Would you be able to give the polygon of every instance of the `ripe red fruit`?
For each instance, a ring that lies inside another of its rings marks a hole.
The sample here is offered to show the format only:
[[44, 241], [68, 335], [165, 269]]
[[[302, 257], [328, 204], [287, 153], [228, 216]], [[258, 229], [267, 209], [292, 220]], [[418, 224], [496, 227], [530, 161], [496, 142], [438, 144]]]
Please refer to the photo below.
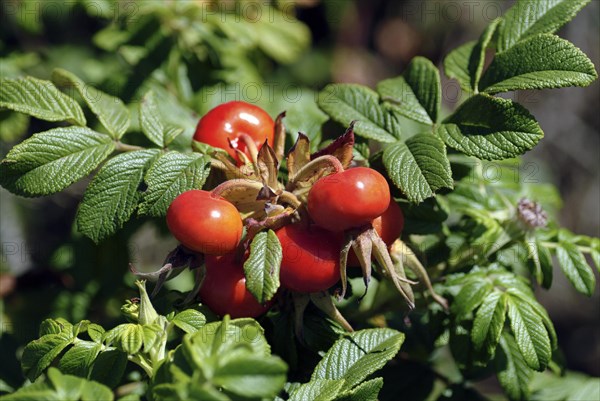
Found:
[[246, 145], [240, 137], [243, 134], [248, 135], [255, 143], [259, 149], [266, 140], [272, 147], [274, 139], [274, 122], [270, 116], [261, 108], [252, 104], [241, 101], [232, 101], [220, 105], [212, 109], [199, 120], [193, 139], [200, 142], [219, 148], [226, 150], [234, 159], [238, 160], [235, 150], [230, 147], [236, 148], [243, 152], [246, 152]]
[[[392, 198], [386, 210], [383, 214], [372, 221], [373, 228], [377, 231], [378, 234], [388, 247], [391, 246], [394, 241], [400, 237], [404, 226], [404, 216], [402, 211], [398, 204]], [[359, 266], [360, 263], [354, 251], [351, 249], [348, 255], [347, 266]]]
[[237, 246], [242, 236], [243, 226], [241, 217], [237, 209], [225, 199], [219, 196], [214, 196], [209, 192], [201, 190], [190, 190], [179, 195], [169, 206], [166, 219], [170, 231], [183, 245], [194, 251], [206, 254], [217, 255], [222, 255], [232, 252]]
[[308, 211], [311, 217], [319, 226], [331, 231], [337, 232], [367, 224], [385, 212], [390, 202], [390, 193], [388, 184], [384, 177], [375, 170], [364, 167], [357, 167], [327, 176], [317, 181], [310, 190], [308, 198]]
[[272, 303], [271, 301], [265, 305], [261, 305], [246, 287], [246, 280], [243, 270], [243, 263], [235, 261], [235, 254], [232, 254], [220, 256], [207, 255], [205, 259], [206, 273], [199, 292], [202, 302], [208, 306], [212, 311], [221, 316], [228, 314], [233, 318], [246, 317], [256, 317], [263, 314], [268, 310]]
[[332, 286], [340, 279], [339, 264], [340, 244], [336, 235], [317, 227], [308, 228], [300, 224], [293, 224], [282, 227], [276, 233], [282, 246], [283, 255], [281, 264], [280, 279], [282, 286], [291, 290], [299, 292], [316, 292], [326, 290]]

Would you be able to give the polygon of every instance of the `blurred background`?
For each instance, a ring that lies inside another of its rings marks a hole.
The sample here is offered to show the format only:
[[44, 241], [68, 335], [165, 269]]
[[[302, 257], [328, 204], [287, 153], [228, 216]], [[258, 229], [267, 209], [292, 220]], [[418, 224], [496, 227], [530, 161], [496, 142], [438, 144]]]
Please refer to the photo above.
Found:
[[[259, 103], [273, 115], [288, 109], [287, 127], [293, 132], [301, 130], [312, 136], [326, 135], [319, 127], [326, 118], [314, 105], [314, 93], [330, 82], [354, 82], [374, 87], [379, 80], [399, 75], [415, 55], [429, 57], [441, 70], [443, 57], [456, 46], [477, 38], [489, 22], [503, 13], [513, 1], [361, 0], [235, 1], [111, 1], [107, 0], [35, 1], [4, 0], [1, 7], [0, 26], [0, 77], [29, 75], [48, 80], [54, 67], [70, 70], [88, 82], [135, 105], [143, 89], [151, 87], [158, 93], [162, 111], [188, 124], [180, 146], [187, 146], [198, 117], [216, 104], [236, 98]], [[72, 225], [77, 205], [88, 182], [83, 181], [54, 196], [34, 199], [18, 198], [0, 188], [1, 300], [0, 379], [13, 386], [23, 381], [13, 356], [20, 346], [36, 337], [40, 322], [47, 316], [78, 320], [86, 318], [108, 324], [118, 320], [121, 301], [135, 295], [127, 265], [131, 261], [139, 270], [156, 270], [175, 243], [161, 221], [133, 220], [113, 237], [97, 245], [77, 232]], [[539, 121], [547, 137], [528, 155], [515, 179], [556, 183], [565, 202], [559, 216], [562, 224], [578, 234], [600, 236], [600, 132], [599, 93], [597, 81], [591, 87], [511, 93], [507, 96], [524, 104]], [[556, 274], [552, 291], [538, 293], [557, 328], [567, 367], [600, 377], [600, 290], [590, 300], [577, 293], [561, 274]], [[558, 34], [582, 49], [600, 67], [600, 1], [593, 1]], [[34, 133], [57, 126], [0, 109], [0, 156], [4, 156], [12, 146]], [[456, 82], [443, 78], [444, 106], [448, 112], [465, 99]], [[184, 290], [189, 288], [185, 275], [168, 285]]]

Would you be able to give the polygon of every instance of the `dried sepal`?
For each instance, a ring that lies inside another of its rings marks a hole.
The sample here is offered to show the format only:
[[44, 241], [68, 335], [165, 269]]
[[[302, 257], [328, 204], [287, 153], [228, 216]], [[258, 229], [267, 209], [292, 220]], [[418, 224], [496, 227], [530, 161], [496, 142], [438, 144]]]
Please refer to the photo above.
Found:
[[347, 262], [349, 253], [352, 248], [352, 241], [351, 237], [348, 237], [342, 247], [340, 254], [340, 278], [342, 286], [341, 293], [337, 294], [336, 296], [338, 300], [343, 299], [347, 291]]
[[277, 117], [274, 123], [274, 142], [273, 147], [276, 158], [279, 162], [282, 160], [284, 153], [284, 149], [286, 134], [286, 129], [282, 119], [286, 116], [286, 111], [282, 111]]
[[279, 185], [278, 180], [278, 173], [279, 163], [276, 157], [275, 152], [267, 142], [266, 140], [258, 153], [257, 162], [258, 171], [263, 183], [272, 189], [276, 189]]
[[292, 293], [292, 298], [294, 310], [294, 331], [297, 338], [300, 342], [304, 343], [304, 335], [303, 331], [304, 321], [304, 313], [310, 301], [310, 298], [308, 294], [298, 293]]
[[409, 284], [418, 284], [408, 279], [407, 280], [402, 264], [395, 264], [389, 254], [386, 244], [379, 236], [376, 231], [373, 229], [369, 231], [373, 246], [373, 254], [381, 267], [382, 267], [384, 275], [391, 279], [395, 286], [407, 303], [410, 309], [414, 309], [415, 305], [414, 296]]
[[305, 164], [302, 168], [297, 171], [295, 176], [289, 180], [286, 188], [288, 191], [292, 191], [299, 187], [304, 187], [311, 186], [319, 179], [330, 174], [345, 171], [339, 160], [335, 157], [331, 155], [323, 155]]
[[353, 131], [356, 121], [352, 121], [344, 134], [339, 137], [326, 147], [311, 155], [311, 159], [315, 159], [321, 156], [327, 155], [331, 155], [339, 159], [344, 168], [348, 168], [353, 158], [353, 147], [355, 142], [354, 131]]
[[342, 326], [346, 331], [350, 332], [354, 331], [352, 327], [337, 308], [334, 304], [331, 296], [326, 292], [319, 292], [315, 293], [311, 293], [310, 298], [313, 303], [330, 318]]
[[291, 180], [295, 177], [298, 171], [311, 160], [310, 151], [310, 143], [309, 138], [305, 135], [299, 131], [298, 137], [295, 143], [288, 154], [287, 159], [288, 179]]
[[432, 285], [428, 274], [426, 270], [414, 253], [405, 243], [398, 239], [392, 244], [391, 251], [392, 257], [401, 261], [404, 261], [407, 267], [413, 271], [418, 278], [425, 286], [430, 293], [432, 298], [445, 309], [448, 310], [448, 301], [444, 298], [436, 293]]
[[264, 208], [266, 200], [259, 200], [259, 194], [264, 187], [263, 183], [255, 181], [242, 179], [227, 180], [212, 190], [213, 194], [220, 196], [224, 198], [235, 206], [244, 218], [252, 217], [255, 218], [265, 217]]

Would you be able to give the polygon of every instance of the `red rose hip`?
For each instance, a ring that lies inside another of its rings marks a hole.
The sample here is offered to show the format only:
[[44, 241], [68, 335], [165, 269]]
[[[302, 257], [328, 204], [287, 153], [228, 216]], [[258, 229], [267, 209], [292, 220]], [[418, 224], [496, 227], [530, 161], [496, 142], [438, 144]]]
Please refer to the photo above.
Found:
[[310, 190], [308, 197], [308, 211], [311, 217], [319, 226], [331, 231], [337, 232], [367, 224], [385, 212], [390, 202], [390, 191], [386, 180], [380, 173], [372, 169], [364, 167], [357, 167], [327, 176], [317, 181]]
[[179, 195], [171, 204], [167, 212], [167, 224], [172, 234], [186, 247], [194, 251], [211, 255], [224, 255], [235, 250], [242, 236], [243, 226], [241, 217], [237, 209], [230, 203], [222, 197], [214, 196], [209, 192], [201, 190], [190, 190]]
[[226, 150], [234, 159], [238, 160], [234, 148], [246, 153], [246, 145], [241, 137], [244, 133], [251, 138], [259, 149], [267, 141], [272, 147], [274, 139], [274, 122], [267, 112], [261, 108], [252, 104], [241, 101], [232, 101], [220, 105], [212, 109], [199, 120], [193, 139], [212, 146]]

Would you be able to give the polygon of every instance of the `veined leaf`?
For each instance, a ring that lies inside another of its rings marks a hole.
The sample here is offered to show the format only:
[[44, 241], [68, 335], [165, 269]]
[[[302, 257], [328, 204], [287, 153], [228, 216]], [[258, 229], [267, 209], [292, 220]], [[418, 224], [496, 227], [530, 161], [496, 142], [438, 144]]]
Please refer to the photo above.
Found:
[[531, 306], [529, 303], [524, 302], [519, 298], [512, 296], [508, 296], [508, 315], [510, 320], [510, 324], [520, 351], [525, 361], [530, 368], [535, 370], [542, 371], [546, 368], [551, 356], [551, 345], [547, 330], [543, 323], [542, 319]]
[[366, 381], [357, 386], [351, 390], [344, 393], [337, 397], [334, 401], [377, 401], [379, 393], [384, 383], [382, 377], [378, 377], [371, 380]]
[[521, 40], [534, 35], [546, 33], [553, 33], [574, 17], [590, 0], [520, 0], [504, 14], [502, 21], [498, 27], [497, 44], [497, 48], [499, 52], [505, 51]]
[[212, 381], [217, 385], [222, 387], [226, 390], [245, 397], [251, 397], [263, 399], [274, 397], [284, 386], [286, 379], [287, 365], [279, 358], [272, 356], [266, 358], [259, 355], [252, 354], [248, 349], [245, 353], [239, 353], [234, 357], [229, 357], [225, 363], [215, 369]]
[[200, 189], [208, 176], [210, 168], [210, 160], [206, 157], [195, 154], [184, 154], [173, 151], [165, 154], [155, 161], [149, 169], [146, 175], [145, 180], [148, 186], [143, 202], [139, 205], [139, 213], [155, 216], [164, 216], [169, 206], [176, 196], [188, 190], [195, 189]]
[[57, 89], [52, 82], [29, 77], [17, 79], [4, 79], [0, 80], [0, 108], [6, 108], [32, 116], [47, 121], [67, 121], [82, 126], [86, 126], [86, 120], [82, 110], [75, 100], [64, 94]]
[[393, 183], [413, 202], [418, 203], [434, 195], [435, 191], [442, 188], [453, 188], [453, 183], [449, 161], [447, 157], [444, 143], [436, 136], [429, 134], [418, 134], [403, 142], [398, 142], [387, 147], [383, 155], [383, 162]]
[[516, 44], [505, 52], [498, 53], [482, 78], [479, 87], [487, 93], [495, 93], [526, 89], [558, 88], [572, 86], [587, 86], [597, 78], [597, 73], [593, 64], [585, 54], [568, 41], [551, 34], [541, 34], [527, 39]]
[[95, 342], [80, 340], [64, 354], [60, 360], [58, 367], [62, 373], [83, 377], [87, 377], [96, 358], [100, 352], [103, 345]]
[[496, 369], [499, 382], [511, 401], [529, 400], [529, 384], [534, 372], [529, 367], [525, 361], [514, 338], [510, 334], [505, 332], [501, 337], [499, 341], [500, 347], [496, 360]]
[[148, 91], [142, 98], [140, 105], [140, 111], [139, 115], [141, 128], [143, 132], [150, 141], [162, 148], [165, 143], [165, 127], [161, 118], [157, 103], [156, 102], [154, 92]]
[[379, 95], [365, 86], [353, 84], [330, 84], [321, 91], [318, 98], [318, 105], [324, 111], [335, 121], [347, 127], [353, 120], [359, 120], [354, 129], [354, 134], [382, 142], [395, 142], [400, 136], [400, 125], [395, 117], [379, 104]]
[[562, 271], [573, 285], [576, 290], [588, 296], [593, 294], [596, 284], [596, 280], [592, 268], [588, 265], [584, 256], [577, 246], [570, 241], [571, 236], [564, 229], [559, 232], [559, 242], [556, 251], [556, 256]]
[[344, 379], [345, 383], [341, 390], [349, 390], [362, 381], [371, 374], [380, 369], [391, 359], [395, 356], [404, 340], [404, 334], [391, 329], [366, 329], [352, 333], [336, 341], [317, 366], [312, 375], [311, 380], [322, 379], [329, 379], [333, 380]]
[[111, 235], [121, 228], [126, 221], [128, 221], [137, 206], [142, 194], [138, 190], [140, 184], [149, 165], [159, 154], [158, 148], [124, 153], [109, 160], [101, 169], [88, 187], [78, 210], [76, 220], [79, 231], [93, 240], [97, 242]]
[[543, 136], [543, 132], [534, 117], [522, 106], [510, 100], [492, 97], [481, 94], [472, 97], [466, 101], [439, 127], [437, 132], [447, 145], [468, 155], [488, 160], [500, 160], [515, 157], [533, 148]]
[[468, 69], [470, 77], [471, 87], [476, 93], [484, 66], [486, 50], [492, 38], [501, 19], [495, 19], [489, 24], [480, 37], [473, 50], [469, 58]]
[[295, 389], [290, 395], [289, 401], [302, 401], [306, 400], [321, 401], [333, 401], [339, 393], [344, 384], [344, 380], [342, 379], [337, 380], [327, 379], [316, 379], [303, 384]]
[[94, 363], [90, 375], [90, 379], [100, 382], [112, 388], [116, 387], [120, 382], [126, 368], [128, 359], [126, 354], [116, 349], [111, 349], [102, 352], [99, 354]]
[[90, 109], [98, 118], [101, 124], [104, 126], [114, 139], [120, 139], [127, 130], [130, 123], [129, 111], [121, 100], [113, 96], [107, 94], [87, 84], [74, 74], [62, 69], [54, 69], [52, 76], [53, 81], [58, 85], [67, 85], [75, 88], [84, 100]]
[[114, 144], [111, 138], [84, 127], [68, 127], [54, 129], [34, 135], [12, 149], [0, 164], [0, 184], [11, 192], [24, 196], [34, 196], [47, 195], [60, 191], [88, 174], [102, 162], [114, 149]]
[[549, 251], [538, 239], [530, 238], [526, 242], [529, 252], [529, 257], [528, 261], [533, 265], [533, 269], [537, 282], [547, 289], [551, 287], [553, 276], [553, 268], [552, 259]]
[[439, 72], [432, 62], [425, 58], [421, 57], [415, 57], [408, 66], [403, 75], [396, 78], [388, 79], [381, 82], [377, 85], [377, 90], [385, 104], [400, 114], [406, 117], [425, 124], [432, 124], [437, 122], [438, 115], [441, 103], [441, 86]]
[[250, 255], [244, 264], [244, 270], [246, 278], [246, 287], [254, 296], [261, 305], [273, 298], [279, 287], [279, 278], [280, 266], [282, 258], [282, 248], [278, 238], [273, 230], [259, 232], [254, 238], [250, 246]]
[[206, 317], [200, 312], [194, 309], [187, 309], [175, 315], [171, 322], [172, 323], [187, 333], [194, 333], [203, 326], [206, 322]]
[[455, 49], [447, 55], [444, 61], [444, 67], [446, 75], [459, 81], [462, 89], [468, 92], [478, 93], [478, 85], [485, 61], [485, 57], [486, 51], [499, 23], [500, 19], [496, 19], [491, 22], [481, 35], [478, 41], [469, 42]]
[[476, 313], [471, 334], [472, 339], [476, 349], [486, 348], [488, 355], [492, 356], [494, 354], [503, 329], [506, 316], [506, 295], [499, 291], [493, 291], [486, 297]]
[[33, 381], [42, 374], [42, 373], [54, 360], [63, 350], [73, 342], [73, 337], [69, 333], [63, 332], [59, 334], [51, 334], [45, 335], [31, 342], [24, 348], [21, 360], [21, 364], [23, 372], [27, 378]]
[[469, 61], [474, 49], [478, 42], [476, 41], [470, 41], [454, 49], [449, 53], [448, 53], [444, 59], [444, 71], [447, 76], [458, 81], [462, 89], [467, 92], [472, 92], [473, 90], [471, 83], [471, 78], [469, 70]]
[[476, 278], [474, 280], [468, 281], [461, 289], [455, 298], [452, 307], [458, 317], [464, 317], [477, 308], [485, 299], [493, 288], [492, 284], [488, 280]]

